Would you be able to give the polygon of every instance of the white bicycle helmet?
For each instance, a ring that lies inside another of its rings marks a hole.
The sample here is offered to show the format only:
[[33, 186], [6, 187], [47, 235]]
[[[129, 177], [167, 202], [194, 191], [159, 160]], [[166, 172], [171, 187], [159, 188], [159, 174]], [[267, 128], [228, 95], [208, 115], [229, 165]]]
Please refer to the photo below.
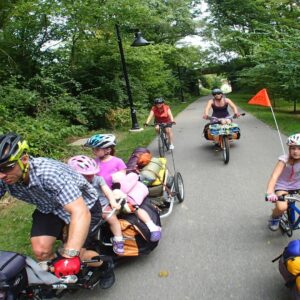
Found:
[[85, 146], [93, 148], [106, 148], [114, 146], [116, 146], [116, 139], [115, 135], [111, 134], [97, 134], [95, 135], [94, 135], [90, 138], [89, 138], [85, 144]]
[[290, 146], [294, 146], [292, 145], [299, 146], [300, 146], [300, 133], [296, 134], [294, 134], [288, 137], [287, 141], [287, 145]]

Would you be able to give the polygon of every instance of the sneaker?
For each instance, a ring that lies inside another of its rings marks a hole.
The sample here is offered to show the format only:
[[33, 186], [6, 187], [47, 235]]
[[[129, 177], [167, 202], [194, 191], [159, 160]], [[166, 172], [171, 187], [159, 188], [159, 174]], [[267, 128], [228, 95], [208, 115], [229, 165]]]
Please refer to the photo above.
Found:
[[118, 255], [123, 255], [124, 253], [124, 241], [117, 241], [113, 240], [113, 249], [114, 253], [116, 253]]
[[161, 228], [159, 227], [157, 231], [155, 231], [151, 232], [150, 239], [150, 241], [155, 242], [159, 241], [161, 238]]
[[112, 259], [108, 260], [110, 261], [104, 261], [102, 265], [99, 267], [100, 273], [100, 279], [99, 284], [100, 288], [104, 289], [108, 289], [109, 288], [113, 285], [115, 281], [115, 277], [113, 269], [114, 269], [114, 265]]
[[279, 229], [280, 221], [281, 218], [280, 217], [274, 218], [271, 216], [268, 222], [268, 226], [270, 230], [275, 231]]
[[169, 150], [174, 150], [174, 148], [175, 148], [173, 144], [170, 144], [169, 146]]

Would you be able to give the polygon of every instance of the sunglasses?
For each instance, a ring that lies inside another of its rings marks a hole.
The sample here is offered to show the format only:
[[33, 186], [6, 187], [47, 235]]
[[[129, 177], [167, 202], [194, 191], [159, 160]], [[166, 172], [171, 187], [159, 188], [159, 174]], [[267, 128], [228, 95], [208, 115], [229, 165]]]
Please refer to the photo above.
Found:
[[5, 165], [1, 166], [0, 167], [0, 173], [6, 173], [10, 171], [16, 166], [17, 162], [12, 162]]
[[222, 95], [222, 93], [214, 93], [213, 96], [218, 95]]

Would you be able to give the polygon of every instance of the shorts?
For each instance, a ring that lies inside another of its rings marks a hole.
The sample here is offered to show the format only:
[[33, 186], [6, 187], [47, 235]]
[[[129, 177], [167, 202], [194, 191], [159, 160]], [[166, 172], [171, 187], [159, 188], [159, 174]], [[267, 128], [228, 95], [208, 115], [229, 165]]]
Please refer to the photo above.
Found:
[[156, 126], [162, 123], [165, 125], [162, 127], [166, 128], [170, 128], [174, 125], [170, 122], [167, 123], [163, 122], [159, 123], [161, 122], [155, 122], [154, 125]]
[[[63, 230], [66, 224], [63, 220], [58, 217], [58, 216], [51, 213], [46, 214], [41, 212], [36, 209], [32, 215], [32, 220], [31, 237], [44, 236], [50, 236], [54, 237], [59, 240], [62, 240], [63, 236]], [[102, 211], [101, 206], [99, 201], [96, 201], [95, 205], [90, 209], [91, 217], [91, 221], [88, 235], [83, 247], [87, 247], [91, 242], [96, 234], [99, 228], [101, 219]]]
[[99, 199], [100, 202], [102, 207], [107, 205], [108, 203], [109, 205], [109, 202], [107, 198], [103, 196], [100, 196]]

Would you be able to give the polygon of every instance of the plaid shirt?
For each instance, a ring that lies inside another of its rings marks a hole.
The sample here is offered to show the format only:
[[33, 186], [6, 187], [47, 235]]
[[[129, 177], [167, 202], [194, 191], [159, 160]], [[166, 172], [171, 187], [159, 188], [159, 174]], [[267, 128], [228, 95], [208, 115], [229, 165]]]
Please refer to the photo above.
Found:
[[13, 196], [21, 200], [35, 205], [39, 211], [46, 214], [48, 213], [52, 213], [58, 216], [68, 224], [70, 221], [70, 214], [65, 211], [63, 207], [82, 196], [90, 210], [98, 199], [97, 192], [93, 186], [87, 182], [85, 178], [82, 175], [75, 172], [68, 166], [61, 162], [46, 158], [36, 158], [30, 157], [29, 180], [29, 184], [25, 185], [22, 181], [12, 185], [7, 185], [0, 179], [0, 198], [8, 191]]

